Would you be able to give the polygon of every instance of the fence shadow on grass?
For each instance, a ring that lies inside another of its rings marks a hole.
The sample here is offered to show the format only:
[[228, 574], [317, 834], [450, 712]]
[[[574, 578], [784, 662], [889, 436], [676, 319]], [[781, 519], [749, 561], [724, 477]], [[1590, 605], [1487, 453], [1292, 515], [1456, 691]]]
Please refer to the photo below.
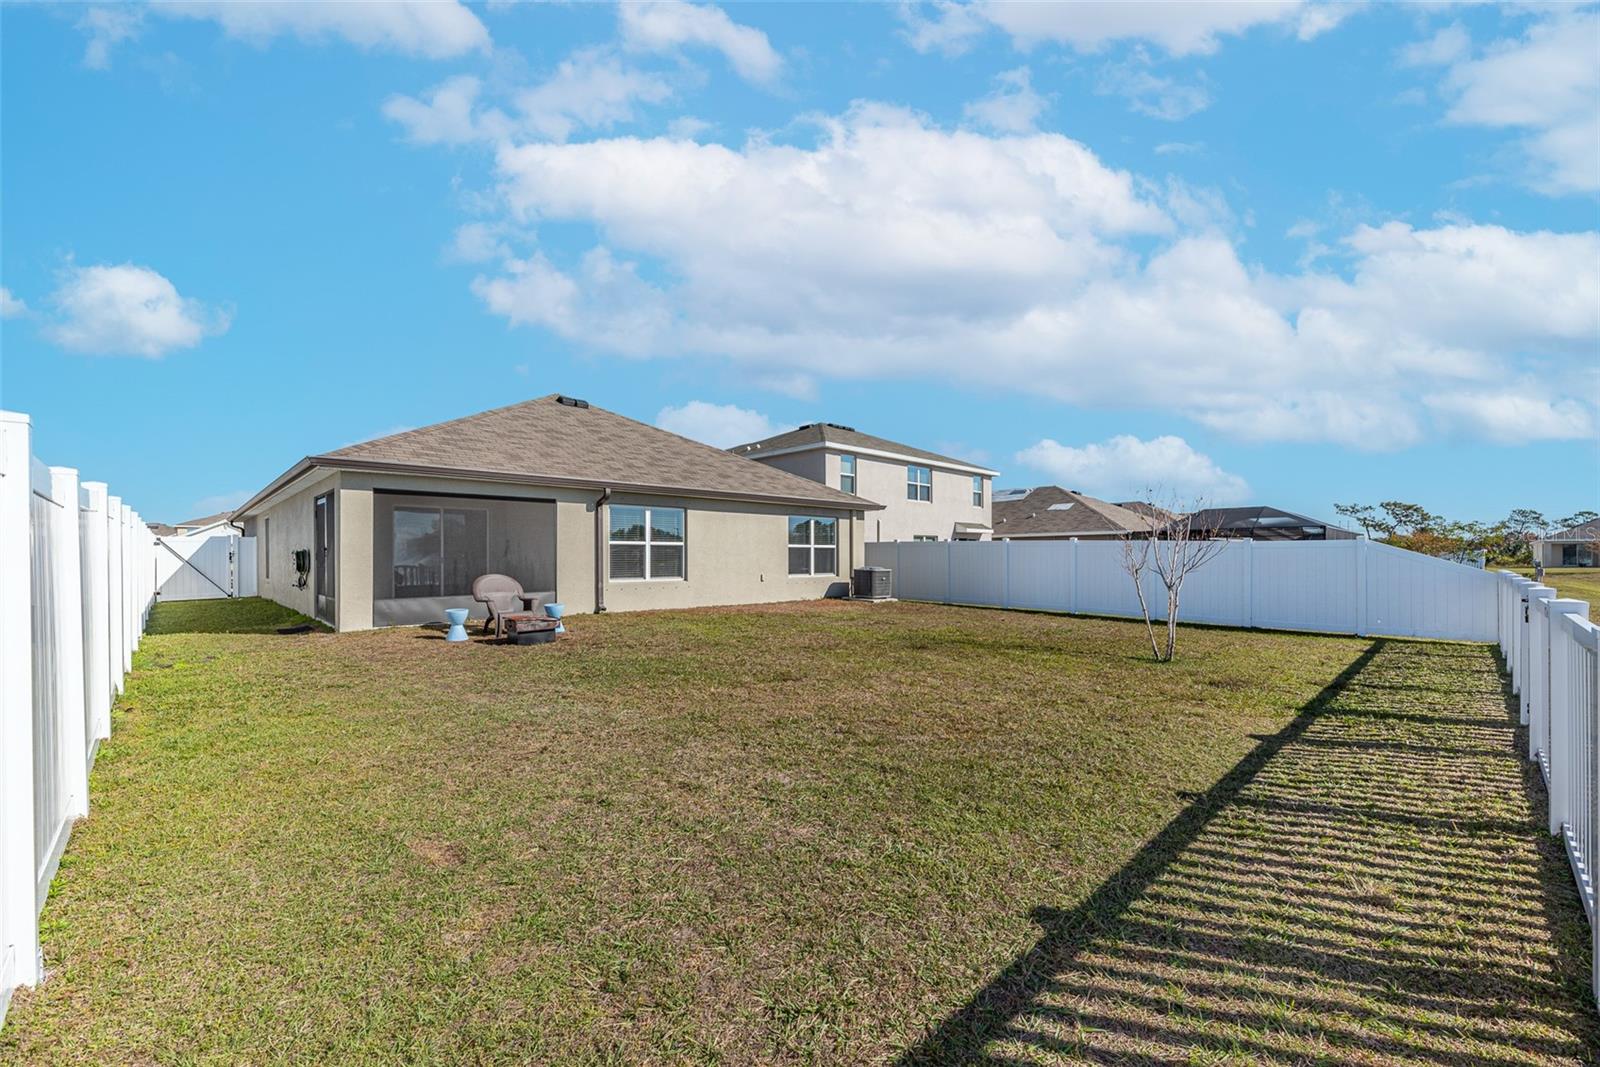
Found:
[[900, 1065], [1062, 1062], [1147, 1063], [1422, 1063], [1468, 1065], [1595, 1062], [1597, 1023], [1588, 994], [1587, 927], [1562, 854], [1538, 824], [1540, 785], [1517, 747], [1524, 743], [1489, 650], [1376, 640], [1280, 732], [1264, 738], [1232, 771], [1180, 813], [1127, 864], [1074, 909], [1036, 908], [1042, 937], [899, 1059]]

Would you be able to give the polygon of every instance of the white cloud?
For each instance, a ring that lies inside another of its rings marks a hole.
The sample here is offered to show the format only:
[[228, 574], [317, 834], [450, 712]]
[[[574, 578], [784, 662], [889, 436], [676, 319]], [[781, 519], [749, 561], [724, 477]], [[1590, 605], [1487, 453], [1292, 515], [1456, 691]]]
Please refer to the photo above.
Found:
[[228, 36], [262, 46], [281, 36], [290, 35], [311, 43], [338, 37], [358, 46], [435, 59], [451, 58], [490, 49], [490, 35], [480, 19], [458, 0], [407, 1], [403, 0], [319, 0], [315, 2], [282, 2], [278, 0], [154, 0], [149, 9], [168, 17], [215, 21]]
[[105, 69], [109, 67], [112, 49], [122, 42], [137, 36], [142, 25], [143, 14], [140, 9], [129, 6], [90, 6], [78, 19], [77, 28], [87, 36], [83, 65], [92, 69]]
[[1106, 65], [1101, 69], [1096, 82], [1096, 93], [1103, 95], [1120, 95], [1127, 99], [1131, 108], [1138, 113], [1167, 121], [1178, 121], [1209, 107], [1211, 100], [1209, 92], [1201, 85], [1181, 83], [1172, 78], [1155, 74], [1150, 68], [1150, 60], [1142, 50], [1136, 50], [1128, 61]]
[[581, 128], [604, 128], [636, 118], [636, 103], [661, 103], [672, 95], [671, 87], [660, 77], [623, 66], [620, 59], [601, 50], [585, 50], [563, 60], [549, 80], [515, 95], [522, 126], [536, 135], [561, 140]]
[[21, 299], [14, 296], [8, 288], [0, 286], [0, 318], [12, 318], [25, 314], [28, 310], [26, 303]]
[[1155, 146], [1154, 152], [1159, 155], [1184, 154], [1194, 154], [1204, 150], [1204, 144], [1200, 142], [1164, 142]]
[[1484, 389], [1533, 375], [1556, 384], [1550, 402], [1592, 405], [1591, 392], [1574, 385], [1600, 343], [1600, 233], [1520, 232], [1461, 221], [1421, 229], [1398, 223], [1349, 229], [1326, 240], [1316, 268], [1281, 274], [1244, 263], [1229, 237], [1228, 203], [1213, 192], [1157, 183], [1106, 166], [1083, 145], [1056, 134], [985, 136], [882, 105], [862, 105], [823, 121], [811, 146], [754, 140], [740, 148], [667, 139], [613, 138], [575, 144], [502, 144], [495, 165], [503, 222], [526, 233], [548, 222], [594, 226], [597, 244], [578, 263], [557, 262], [541, 251], [506, 253], [473, 284], [488, 308], [514, 324], [542, 327], [588, 347], [639, 357], [714, 355], [731, 361], [746, 380], [814, 389], [815, 379], [928, 378], [1027, 392], [1087, 406], [1131, 406], [1180, 414], [1245, 440], [1339, 441], [1364, 448], [1405, 447], [1460, 417], [1423, 398]]
[[1597, 432], [1593, 413], [1579, 402], [1570, 399], [1554, 400], [1531, 392], [1497, 388], [1488, 390], [1448, 392], [1426, 396], [1424, 402], [1446, 428], [1467, 436], [1483, 438], [1500, 444], [1518, 444], [1541, 440], [1572, 440], [1593, 438]]
[[148, 267], [127, 264], [112, 266], [73, 267], [67, 271], [59, 288], [51, 296], [59, 318], [45, 330], [47, 336], [66, 349], [87, 353], [159, 357], [174, 349], [194, 347], [206, 336], [223, 333], [230, 323], [227, 315], [180, 295], [168, 279]]
[[1046, 438], [1016, 454], [1016, 461], [1041, 472], [1065, 487], [1114, 500], [1138, 499], [1149, 492], [1185, 500], [1202, 499], [1210, 505], [1235, 504], [1247, 498], [1250, 490], [1245, 480], [1220, 468], [1211, 458], [1194, 450], [1183, 438], [1167, 434], [1145, 441], [1131, 435], [1116, 435], [1105, 441], [1074, 447]]
[[781, 75], [783, 62], [762, 31], [733, 22], [719, 7], [664, 0], [635, 0], [618, 5], [622, 41], [629, 50], [655, 52], [670, 51], [686, 45], [708, 47], [721, 52], [743, 79], [769, 85]]
[[1452, 123], [1525, 131], [1520, 146], [1530, 162], [1527, 183], [1537, 190], [1555, 195], [1600, 191], [1600, 69], [1596, 42], [1600, 40], [1600, 12], [1592, 11], [1564, 11], [1533, 23], [1522, 38], [1494, 41], [1476, 58], [1467, 58], [1464, 34], [1440, 47], [1438, 37], [1421, 45], [1418, 55], [1449, 64], [1442, 90], [1452, 102], [1445, 119]]
[[663, 78], [625, 66], [619, 57], [604, 49], [583, 49], [564, 59], [544, 82], [512, 92], [507, 110], [479, 104], [483, 84], [475, 76], [455, 76], [432, 88], [423, 100], [398, 94], [384, 101], [383, 114], [404, 127], [407, 139], [416, 144], [459, 144], [503, 141], [515, 135], [562, 141], [584, 128], [606, 128], [636, 119], [638, 105], [660, 103], [672, 97], [672, 88]]
[[1045, 42], [1066, 45], [1080, 52], [1095, 52], [1121, 41], [1144, 41], [1174, 56], [1213, 53], [1221, 37], [1245, 33], [1259, 26], [1279, 26], [1305, 41], [1337, 25], [1352, 10], [1352, 4], [1313, 4], [1290, 0], [1260, 0], [1256, 2], [1158, 2], [1130, 3], [1123, 0], [1081, 0], [1071, 3], [1013, 3], [1000, 0], [980, 0], [974, 4], [934, 3], [928, 16], [925, 6], [909, 5], [903, 9], [911, 45], [923, 51], [959, 52], [992, 26], [1010, 35], [1016, 47], [1026, 49]]
[[1407, 66], [1441, 66], [1454, 63], [1466, 57], [1471, 51], [1471, 40], [1466, 30], [1458, 23], [1453, 23], [1438, 31], [1430, 37], [1406, 46], [1400, 52], [1400, 63]]
[[1001, 73], [995, 78], [996, 86], [993, 92], [980, 99], [967, 104], [964, 111], [968, 119], [998, 132], [1019, 134], [1032, 132], [1047, 103], [1046, 99], [1031, 87], [1031, 71], [1025, 66]]
[[481, 86], [480, 80], [474, 76], [463, 75], [451, 78], [433, 88], [424, 101], [398, 94], [389, 97], [381, 108], [385, 116], [405, 127], [407, 139], [416, 144], [464, 144], [482, 139], [487, 134], [474, 112]]
[[766, 438], [789, 428], [775, 424], [763, 413], [729, 404], [721, 405], [693, 399], [678, 407], [663, 407], [655, 419], [656, 427], [720, 448], [725, 448]]

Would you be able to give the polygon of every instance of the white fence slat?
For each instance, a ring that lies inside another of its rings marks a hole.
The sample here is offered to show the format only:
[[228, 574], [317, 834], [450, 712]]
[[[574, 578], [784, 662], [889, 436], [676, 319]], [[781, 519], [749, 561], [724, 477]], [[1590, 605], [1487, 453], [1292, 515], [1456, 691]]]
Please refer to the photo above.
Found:
[[45, 466], [32, 456], [31, 424], [26, 416], [0, 411], [0, 1023], [16, 986], [35, 983], [42, 977], [37, 921], [75, 820], [88, 813], [88, 776], [98, 740], [110, 734], [110, 706], [147, 620], [154, 587], [150, 540], [137, 512], [106, 492], [104, 483], [79, 481], [76, 469]]

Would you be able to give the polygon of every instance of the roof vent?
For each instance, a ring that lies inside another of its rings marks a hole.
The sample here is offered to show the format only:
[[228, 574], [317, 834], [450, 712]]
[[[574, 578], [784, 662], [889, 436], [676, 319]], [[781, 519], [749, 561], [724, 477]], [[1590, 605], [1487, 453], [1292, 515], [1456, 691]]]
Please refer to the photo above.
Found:
[[848, 432], [856, 432], [854, 427], [846, 426], [842, 424], [834, 423], [824, 423], [825, 426]]
[[585, 409], [590, 407], [589, 403], [585, 400], [558, 394], [555, 400], [560, 404], [576, 408]]

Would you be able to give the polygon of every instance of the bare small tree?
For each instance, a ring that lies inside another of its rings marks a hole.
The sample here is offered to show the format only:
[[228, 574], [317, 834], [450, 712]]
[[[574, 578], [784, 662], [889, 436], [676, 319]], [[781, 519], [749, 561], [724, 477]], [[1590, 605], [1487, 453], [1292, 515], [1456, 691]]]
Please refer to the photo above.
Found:
[[[1133, 581], [1155, 660], [1169, 663], [1175, 655], [1182, 585], [1188, 576], [1221, 553], [1226, 547], [1226, 541], [1206, 537], [1207, 531], [1195, 527], [1193, 519], [1205, 506], [1198, 500], [1185, 512], [1176, 507], [1160, 508], [1155, 504], [1154, 493], [1146, 493], [1146, 502], [1150, 517], [1146, 528], [1128, 531], [1120, 535], [1123, 567]], [[1158, 639], [1143, 582], [1146, 573], [1154, 573], [1164, 589], [1166, 597], [1166, 632], [1164, 645]], [[1175, 516], [1165, 523], [1153, 517], [1166, 512]]]

